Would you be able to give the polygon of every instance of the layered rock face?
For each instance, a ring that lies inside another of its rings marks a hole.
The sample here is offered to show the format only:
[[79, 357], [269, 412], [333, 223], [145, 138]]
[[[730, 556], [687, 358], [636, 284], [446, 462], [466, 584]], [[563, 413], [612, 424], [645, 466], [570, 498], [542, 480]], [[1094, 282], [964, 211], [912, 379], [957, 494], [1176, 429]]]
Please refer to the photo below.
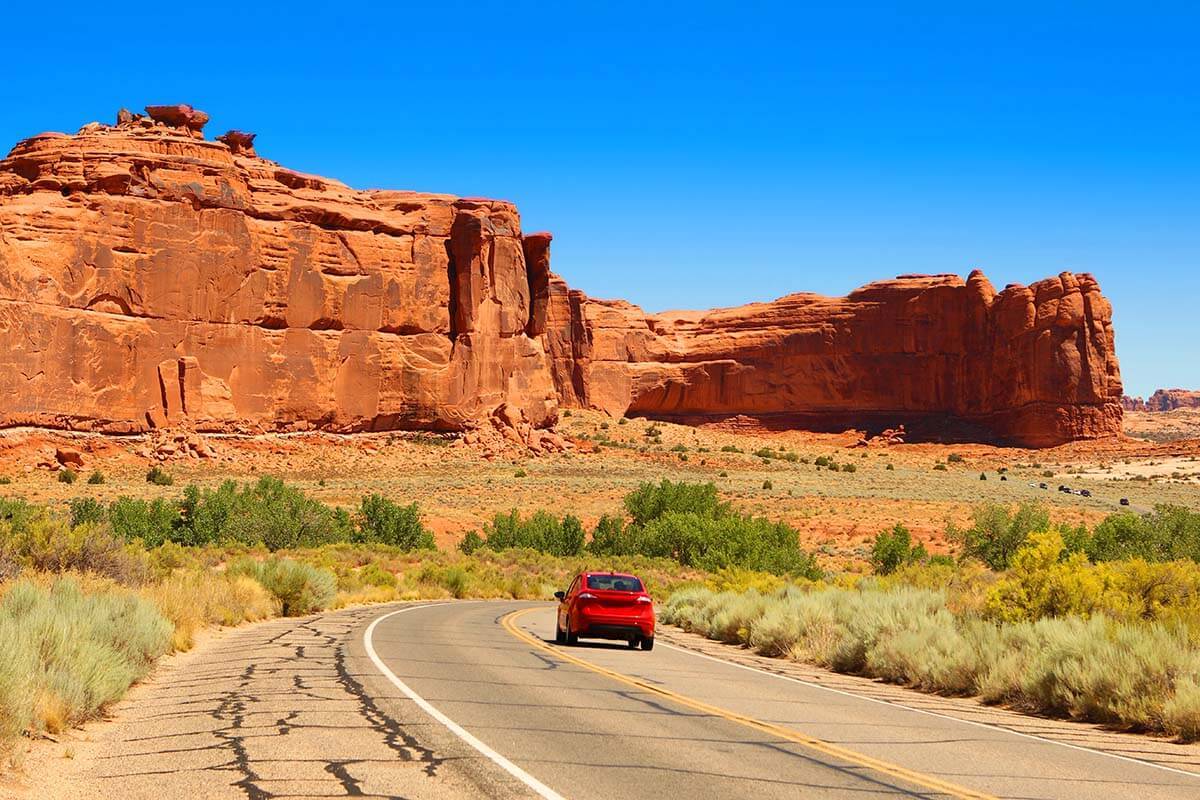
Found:
[[545, 296], [545, 275], [532, 287], [517, 210], [509, 203], [394, 191], [356, 191], [332, 180], [292, 172], [253, 154], [253, 134], [234, 132], [207, 142], [200, 132], [208, 117], [186, 106], [149, 108], [147, 117], [122, 112], [115, 127], [93, 123], [72, 136], [45, 133], [22, 142], [0, 164], [0, 423], [123, 432], [183, 422], [202, 430], [323, 429], [346, 431], [402, 428], [461, 429], [503, 405], [535, 426], [554, 422], [557, 404], [547, 360], [532, 319], [534, 295]]
[[975, 272], [965, 281], [954, 275], [911, 276], [870, 284], [841, 299], [796, 293], [772, 302], [704, 312], [669, 312], [650, 316], [628, 303], [593, 301], [553, 280], [547, 342], [561, 399], [610, 411], [692, 423], [748, 414], [767, 426], [831, 430], [859, 428], [874, 432], [903, 423], [911, 436], [996, 441], [1038, 446], [1120, 434], [1122, 386], [1113, 344], [1111, 309], [1092, 276], [1069, 274], [996, 293], [982, 273]]
[[1166, 412], [1182, 408], [1200, 408], [1200, 391], [1195, 391], [1180, 389], [1158, 389], [1148, 398], [1122, 396], [1122, 405], [1125, 410], [1132, 411]]
[[45, 134], [20, 142], [0, 165], [0, 427], [23, 424], [121, 433], [180, 425], [202, 431], [468, 429], [486, 418], [522, 432], [553, 424], [560, 404], [686, 422], [749, 416], [768, 426], [834, 429], [906, 426], [910, 436], [958, 437], [1040, 446], [1119, 433], [1122, 397], [1109, 306], [1090, 275], [1067, 275], [996, 293], [983, 276], [907, 276], [866, 286], [841, 299], [799, 293], [768, 303], [702, 312], [647, 314], [625, 302], [591, 300], [550, 273], [550, 234], [522, 234], [517, 210], [506, 202], [397, 191], [358, 191], [332, 180], [293, 172], [256, 155], [254, 133], [231, 131], [210, 142], [202, 135], [208, 116], [187, 106], [156, 106], [144, 116], [122, 111], [116, 125], [88, 124], [75, 135]]

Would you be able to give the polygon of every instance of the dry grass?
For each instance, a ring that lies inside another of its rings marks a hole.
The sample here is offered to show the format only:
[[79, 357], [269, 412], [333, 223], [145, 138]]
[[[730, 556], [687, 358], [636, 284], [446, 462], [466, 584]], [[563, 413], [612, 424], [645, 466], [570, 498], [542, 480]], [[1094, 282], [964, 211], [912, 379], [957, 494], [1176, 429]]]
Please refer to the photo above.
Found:
[[663, 620], [718, 640], [746, 644], [767, 655], [786, 656], [844, 672], [862, 674], [930, 692], [979, 696], [986, 702], [1004, 703], [1029, 712], [1052, 714], [1125, 728], [1171, 733], [1186, 741], [1200, 740], [1200, 651], [1191, 646], [1186, 629], [1153, 623], [1121, 623], [1103, 616], [1051, 618], [1013, 623], [986, 621], [972, 615], [958, 617], [949, 611], [944, 592], [900, 586], [891, 590], [789, 587], [769, 594], [688, 589], [673, 595], [661, 614]]

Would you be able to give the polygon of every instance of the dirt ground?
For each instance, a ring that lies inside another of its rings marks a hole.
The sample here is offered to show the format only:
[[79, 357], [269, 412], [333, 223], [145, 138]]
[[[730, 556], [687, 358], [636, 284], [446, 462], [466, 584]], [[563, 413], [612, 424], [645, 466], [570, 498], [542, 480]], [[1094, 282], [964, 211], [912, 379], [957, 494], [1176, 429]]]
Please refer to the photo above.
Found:
[[[228, 478], [243, 481], [274, 474], [327, 503], [352, 506], [366, 493], [378, 492], [401, 502], [418, 502], [442, 546], [449, 547], [496, 512], [540, 509], [577, 515], [589, 526], [603, 513], [619, 511], [622, 497], [644, 480], [712, 481], [740, 508], [794, 524], [829, 565], [860, 560], [878, 530], [902, 521], [935, 551], [944, 551], [946, 521], [965, 522], [974, 503], [1042, 500], [1059, 521], [1094, 522], [1118, 508], [1122, 497], [1138, 512], [1166, 502], [1200, 508], [1200, 438], [1167, 441], [1125, 440], [1074, 444], [1045, 451], [977, 445], [905, 444], [855, 447], [859, 434], [778, 433], [716, 427], [696, 428], [638, 419], [619, 421], [598, 413], [573, 411], [557, 427], [575, 443], [571, 453], [535, 456], [515, 451], [494, 458], [452, 437], [420, 434], [205, 436], [212, 458], [182, 457], [162, 462], [176, 483], [168, 488], [146, 483], [145, 439], [18, 429], [0, 432], [0, 495], [17, 495], [41, 502], [61, 502], [85, 494], [106, 502], [122, 495], [175, 497], [188, 482], [210, 487]], [[56, 472], [36, 465], [53, 461], [56, 447], [80, 449], [85, 461], [76, 484], [59, 483]], [[814, 462], [823, 455], [840, 465], [854, 464], [854, 472], [818, 467]], [[1059, 484], [1092, 491], [1091, 498], [1056, 491]], [[103, 485], [85, 483], [93, 469], [104, 473]], [[766, 447], [779, 457], [767, 458], [755, 454]]]

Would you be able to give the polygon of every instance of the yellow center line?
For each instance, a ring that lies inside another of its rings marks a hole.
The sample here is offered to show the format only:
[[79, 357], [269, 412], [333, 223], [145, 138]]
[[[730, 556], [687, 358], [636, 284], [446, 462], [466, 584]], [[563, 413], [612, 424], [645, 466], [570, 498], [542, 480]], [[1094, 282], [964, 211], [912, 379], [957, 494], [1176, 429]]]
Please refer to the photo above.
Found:
[[597, 665], [548, 644], [541, 639], [517, 627], [516, 622], [520, 617], [542, 609], [528, 608], [508, 613], [501, 621], [503, 628], [517, 638], [558, 658], [619, 682], [668, 699], [680, 705], [748, 727], [803, 746], [809, 749], [952, 797], [967, 800], [997, 800], [994, 796], [967, 788], [832, 744], [795, 730], [724, 709]]

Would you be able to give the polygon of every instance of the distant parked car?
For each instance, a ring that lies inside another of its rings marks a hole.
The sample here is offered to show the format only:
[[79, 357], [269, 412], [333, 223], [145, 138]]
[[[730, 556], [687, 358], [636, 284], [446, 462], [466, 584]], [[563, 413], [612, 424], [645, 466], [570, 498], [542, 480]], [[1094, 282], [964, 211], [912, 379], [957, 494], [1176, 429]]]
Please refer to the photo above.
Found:
[[1119, 502], [1121, 506], [1129, 506], [1130, 502], [1128, 498], [1122, 497]]
[[1058, 486], [1058, 491], [1068, 494], [1072, 494], [1072, 490], [1069, 486], [1063, 485]]
[[565, 592], [561, 591], [554, 593], [559, 602], [556, 624], [556, 643], [575, 645], [579, 638], [593, 638], [625, 640], [632, 649], [639, 646], [646, 651], [653, 650], [655, 631], [655, 616], [652, 599], [646, 591], [641, 580], [634, 575], [621, 573], [584, 572], [577, 575]]
[[1092, 495], [1089, 489], [1082, 489], [1078, 491], [1080, 496], [1090, 498]]
[[1042, 482], [1038, 484], [1038, 488], [1044, 490], [1048, 490], [1048, 486], [1049, 485], [1044, 482]]

